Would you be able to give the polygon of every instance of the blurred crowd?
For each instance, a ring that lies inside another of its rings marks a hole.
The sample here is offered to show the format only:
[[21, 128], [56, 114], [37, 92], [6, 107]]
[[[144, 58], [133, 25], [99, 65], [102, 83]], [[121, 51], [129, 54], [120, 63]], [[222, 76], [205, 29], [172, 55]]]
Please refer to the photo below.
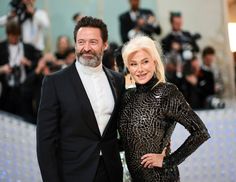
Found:
[[[46, 11], [35, 7], [35, 0], [13, 0], [9, 2], [13, 10], [6, 15], [0, 16], [0, 26], [4, 27], [8, 38], [0, 43], [0, 109], [20, 116], [29, 122], [36, 123], [37, 114], [43, 77], [66, 67], [74, 62], [76, 58], [73, 44], [67, 35], [58, 36], [57, 40], [55, 52], [45, 52], [45, 34], [50, 25], [50, 20]], [[182, 29], [183, 25], [183, 18], [181, 12], [171, 12], [169, 20], [171, 27], [170, 32], [163, 32], [161, 26], [154, 13], [149, 9], [144, 9], [140, 8], [140, 0], [128, 0], [130, 4], [130, 10], [123, 13], [118, 17], [120, 30], [120, 37], [123, 43], [127, 42], [131, 38], [140, 34], [144, 34], [148, 35], [154, 39], [163, 34], [161, 41], [165, 63], [166, 75], [167, 80], [175, 84], [183, 94], [193, 109], [205, 109], [224, 108], [224, 102], [220, 99], [224, 91], [224, 86], [221, 74], [215, 63], [216, 57], [216, 53], [213, 46], [207, 46], [202, 48], [198, 46], [198, 40], [204, 38], [198, 33], [194, 34], [188, 31]], [[127, 88], [134, 86], [134, 83], [123, 63], [121, 52], [122, 46], [115, 42], [110, 42], [108, 48], [105, 52], [103, 58], [103, 65], [109, 68], [125, 75]], [[72, 14], [72, 21], [76, 22], [80, 20], [83, 15], [79, 13]]]

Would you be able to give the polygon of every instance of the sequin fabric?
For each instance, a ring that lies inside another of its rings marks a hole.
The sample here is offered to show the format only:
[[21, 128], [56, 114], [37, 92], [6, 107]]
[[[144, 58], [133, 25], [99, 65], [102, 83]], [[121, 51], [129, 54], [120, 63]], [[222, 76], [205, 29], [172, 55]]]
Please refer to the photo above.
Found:
[[[190, 107], [179, 90], [178, 90], [176, 86], [170, 83], [161, 83], [157, 84], [157, 80], [154, 76], [149, 82], [144, 85], [136, 85], [136, 87], [127, 91], [122, 100], [120, 112], [118, 120], [119, 126], [118, 126], [121, 139], [125, 153], [126, 160], [129, 171], [134, 182], [176, 182], [180, 181], [178, 165], [182, 162], [200, 146], [203, 142], [207, 140], [210, 136], [203, 122]], [[166, 146], [168, 146], [171, 141], [171, 136], [174, 130], [176, 123], [178, 123], [182, 125], [189, 131], [190, 135], [178, 149], [172, 153], [169, 149], [163, 162], [163, 168], [154, 167], [156, 168], [144, 168], [141, 164], [141, 156], [148, 153], [161, 153]]]

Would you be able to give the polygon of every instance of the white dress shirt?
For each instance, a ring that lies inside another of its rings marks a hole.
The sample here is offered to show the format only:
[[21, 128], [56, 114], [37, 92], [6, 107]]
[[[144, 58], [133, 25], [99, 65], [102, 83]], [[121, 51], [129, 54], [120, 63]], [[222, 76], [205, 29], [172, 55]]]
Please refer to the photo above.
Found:
[[107, 124], [110, 118], [114, 108], [114, 99], [110, 85], [102, 66], [102, 62], [99, 66], [95, 67], [84, 66], [77, 60], [75, 64], [76, 64], [76, 68], [81, 79], [86, 92], [89, 99], [96, 118], [99, 130], [101, 135], [102, 135]]

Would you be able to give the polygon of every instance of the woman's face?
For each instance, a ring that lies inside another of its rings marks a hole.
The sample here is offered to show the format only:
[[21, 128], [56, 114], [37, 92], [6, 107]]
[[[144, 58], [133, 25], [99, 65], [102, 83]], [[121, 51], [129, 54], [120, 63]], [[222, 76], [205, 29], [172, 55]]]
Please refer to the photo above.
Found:
[[131, 54], [128, 60], [128, 64], [127, 66], [130, 73], [135, 82], [139, 84], [144, 84], [148, 82], [153, 76], [155, 72], [155, 63], [151, 56], [148, 52], [144, 50], [140, 50]]

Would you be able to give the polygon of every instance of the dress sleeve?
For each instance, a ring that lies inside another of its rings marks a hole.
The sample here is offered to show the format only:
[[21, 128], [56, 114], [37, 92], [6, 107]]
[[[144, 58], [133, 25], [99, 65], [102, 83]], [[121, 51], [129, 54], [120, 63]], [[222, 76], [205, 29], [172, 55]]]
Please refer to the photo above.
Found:
[[184, 97], [181, 92], [177, 89], [177, 87], [172, 84], [171, 84], [169, 85], [166, 93], [167, 93], [163, 106], [164, 111], [166, 114], [167, 118], [169, 118], [181, 124], [182, 125], [189, 131], [190, 135], [180, 147], [170, 155], [165, 157], [163, 161], [163, 168], [175, 166], [180, 164], [181, 163], [190, 155], [204, 142], [210, 137], [206, 127], [203, 122], [198, 116], [191, 108], [184, 98]]

